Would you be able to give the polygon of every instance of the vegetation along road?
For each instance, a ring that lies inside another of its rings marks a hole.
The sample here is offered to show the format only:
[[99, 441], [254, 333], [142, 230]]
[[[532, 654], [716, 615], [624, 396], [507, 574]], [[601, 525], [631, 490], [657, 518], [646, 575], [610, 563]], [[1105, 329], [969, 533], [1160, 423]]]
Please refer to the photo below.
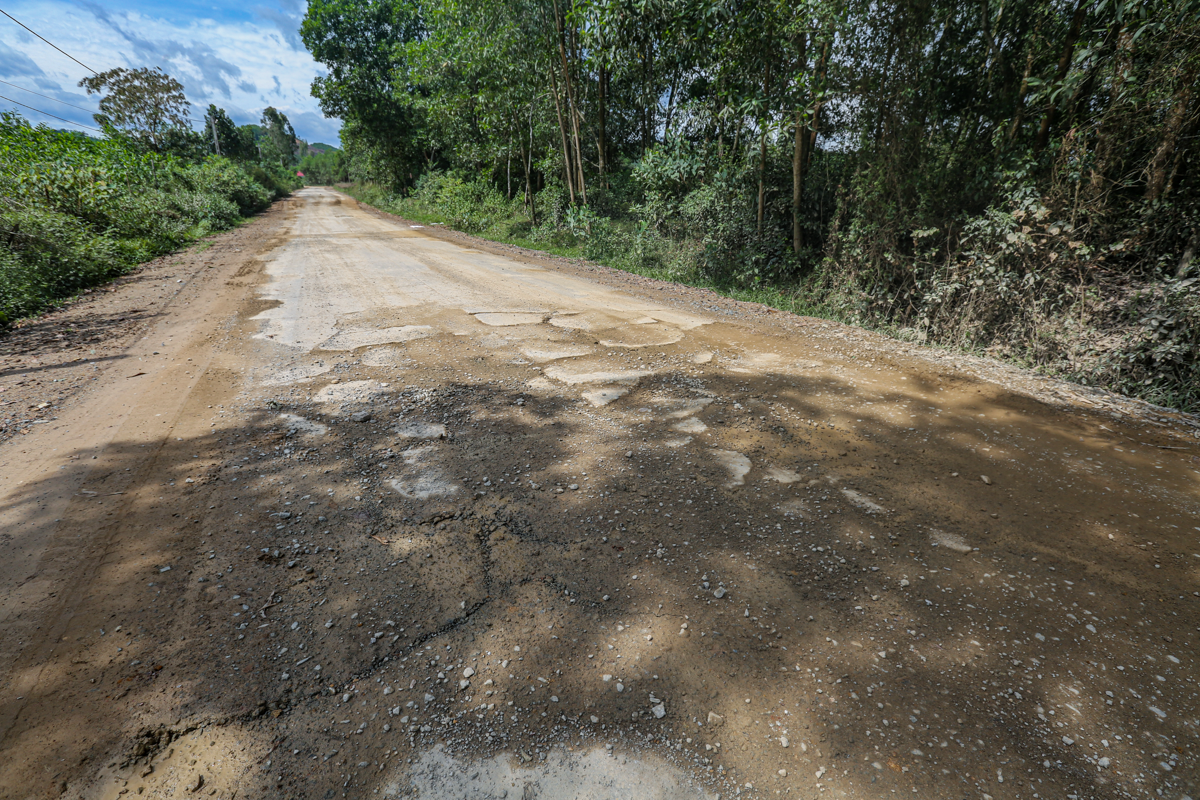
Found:
[[59, 342], [6, 361], [0, 380], [14, 394], [77, 362], [91, 370], [90, 387], [0, 444], [0, 532], [0, 796], [7, 797], [749, 797], [1096, 798], [1197, 796], [1200, 465], [1194, 421], [991, 362], [914, 346], [839, 324], [784, 314], [696, 289], [423, 228], [314, 186], [211, 244], [121, 280], [114, 290], [59, 312], [74, 327], [151, 308], [135, 336], [101, 359]]

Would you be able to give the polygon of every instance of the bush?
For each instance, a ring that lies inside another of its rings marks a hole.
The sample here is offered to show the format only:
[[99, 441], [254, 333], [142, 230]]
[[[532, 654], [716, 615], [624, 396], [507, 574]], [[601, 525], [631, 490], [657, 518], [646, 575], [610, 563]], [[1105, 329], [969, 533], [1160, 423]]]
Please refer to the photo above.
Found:
[[297, 179], [281, 168], [248, 167], [214, 155], [195, 160], [148, 152], [123, 136], [101, 139], [34, 126], [13, 113], [0, 114], [0, 261], [0, 325], [37, 312], [61, 298], [119, 274], [138, 264], [204, 235], [234, 226], [241, 217], [258, 211], [300, 185]]
[[0, 321], [6, 322], [42, 309], [51, 298], [63, 297], [118, 274], [128, 265], [115, 241], [98, 235], [82, 220], [53, 210], [42, 208], [0, 209], [0, 280]]

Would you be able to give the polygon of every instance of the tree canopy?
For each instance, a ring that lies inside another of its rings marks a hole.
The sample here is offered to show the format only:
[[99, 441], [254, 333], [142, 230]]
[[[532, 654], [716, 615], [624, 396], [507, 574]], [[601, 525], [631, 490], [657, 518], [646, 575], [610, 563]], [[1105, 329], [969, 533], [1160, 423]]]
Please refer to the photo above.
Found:
[[88, 95], [101, 94], [96, 122], [103, 126], [111, 126], [141, 140], [155, 151], [161, 151], [170, 132], [190, 129], [187, 110], [190, 105], [179, 82], [156, 67], [135, 69], [117, 68], [85, 78], [77, 84], [86, 89]]

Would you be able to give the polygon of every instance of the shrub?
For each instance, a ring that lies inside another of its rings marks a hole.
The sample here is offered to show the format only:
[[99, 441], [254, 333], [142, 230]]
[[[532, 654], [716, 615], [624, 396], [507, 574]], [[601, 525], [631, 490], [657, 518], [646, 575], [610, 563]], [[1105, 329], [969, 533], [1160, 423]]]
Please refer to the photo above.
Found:
[[214, 155], [194, 161], [148, 152], [122, 136], [100, 139], [33, 126], [13, 113], [0, 114], [0, 295], [0, 324], [37, 312], [61, 298], [120, 273], [198, 237], [234, 226], [240, 217], [260, 210], [298, 186], [298, 180], [283, 169], [241, 165]]

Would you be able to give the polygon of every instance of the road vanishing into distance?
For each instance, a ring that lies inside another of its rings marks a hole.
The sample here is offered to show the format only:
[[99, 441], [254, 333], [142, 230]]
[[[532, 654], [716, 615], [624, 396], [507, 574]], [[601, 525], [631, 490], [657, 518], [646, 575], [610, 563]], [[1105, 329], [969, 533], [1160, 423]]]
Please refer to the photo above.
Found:
[[989, 362], [722, 298], [713, 293], [478, 241], [386, 217], [331, 189], [307, 188], [246, 225], [90, 296], [68, 313], [142, 320], [136, 334], [103, 359], [86, 348], [54, 374], [48, 353], [13, 356], [0, 371], [0, 399], [86, 368], [86, 386], [0, 445], [0, 798], [672, 798], [1199, 798], [1200, 444], [1193, 420]]

